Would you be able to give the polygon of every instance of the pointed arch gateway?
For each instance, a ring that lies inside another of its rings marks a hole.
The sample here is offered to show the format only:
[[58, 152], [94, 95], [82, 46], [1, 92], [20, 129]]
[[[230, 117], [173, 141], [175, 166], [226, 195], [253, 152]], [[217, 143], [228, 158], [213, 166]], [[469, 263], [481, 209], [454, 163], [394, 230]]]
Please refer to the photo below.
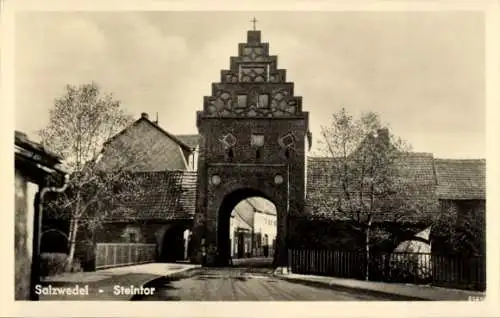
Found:
[[261, 32], [256, 30], [247, 31], [247, 42], [238, 44], [238, 56], [230, 57], [230, 69], [221, 71], [220, 82], [212, 84], [212, 94], [204, 98], [203, 110], [197, 113], [197, 125], [200, 137], [198, 164], [198, 179], [197, 202], [193, 231], [193, 246], [192, 261], [201, 262], [205, 259], [206, 265], [225, 265], [228, 260], [228, 243], [227, 235], [230, 211], [239, 201], [251, 196], [258, 196], [268, 199], [275, 205], [277, 216], [276, 254], [275, 266], [287, 266], [287, 222], [289, 214], [299, 214], [303, 212], [305, 196], [305, 172], [308, 128], [308, 113], [302, 111], [302, 98], [294, 95], [294, 84], [286, 81], [286, 71], [277, 67], [277, 57], [269, 54], [269, 44], [261, 41]]
[[[219, 260], [217, 260], [219, 265], [228, 265], [228, 261], [231, 256], [232, 244], [230, 230], [231, 229], [230, 225], [231, 215], [236, 212], [236, 208], [246, 200], [252, 198], [257, 199], [255, 198], [263, 199], [272, 203], [276, 209], [276, 206], [271, 197], [270, 197], [262, 191], [251, 188], [240, 188], [225, 195], [220, 203], [217, 216], [217, 243]], [[250, 228], [255, 225], [255, 214], [250, 222], [247, 221]], [[250, 233], [252, 233], [259, 230], [254, 228]], [[237, 257], [241, 257], [240, 252], [234, 256]], [[252, 249], [253, 242], [249, 244]], [[251, 202], [247, 204], [251, 206]], [[253, 209], [251, 213], [255, 212]]]

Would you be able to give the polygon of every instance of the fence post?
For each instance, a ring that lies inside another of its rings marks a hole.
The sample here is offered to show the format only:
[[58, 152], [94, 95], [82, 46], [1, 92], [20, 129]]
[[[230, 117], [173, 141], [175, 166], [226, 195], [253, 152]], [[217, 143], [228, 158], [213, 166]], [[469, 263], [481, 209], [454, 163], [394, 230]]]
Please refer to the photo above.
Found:
[[332, 252], [333, 251], [329, 250], [327, 252], [327, 275], [330, 276], [331, 276], [332, 264], [331, 266], [332, 256]]
[[102, 264], [100, 265], [102, 266], [106, 266], [109, 261], [109, 249], [108, 244], [104, 244], [105, 250], [105, 256]]
[[113, 244], [113, 264], [111, 265], [115, 266], [117, 262], [117, 245], [115, 244]]
[[288, 256], [287, 269], [287, 273], [291, 273], [291, 263], [292, 257], [291, 253], [292, 253], [290, 249], [288, 249]]

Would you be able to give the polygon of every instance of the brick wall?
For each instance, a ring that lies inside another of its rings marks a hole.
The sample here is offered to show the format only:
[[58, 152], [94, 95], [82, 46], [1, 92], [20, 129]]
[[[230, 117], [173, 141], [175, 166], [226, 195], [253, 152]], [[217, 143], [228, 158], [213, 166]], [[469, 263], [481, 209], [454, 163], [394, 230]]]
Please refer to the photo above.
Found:
[[[286, 235], [286, 213], [301, 214], [303, 208], [305, 192], [304, 179], [307, 122], [307, 118], [266, 119], [218, 118], [205, 118], [199, 128], [202, 141], [198, 167], [199, 182], [198, 203], [198, 211], [205, 211], [204, 216], [197, 213], [195, 224], [205, 228], [204, 236], [210, 249], [217, 250], [217, 232], [212, 229], [217, 229], [217, 220], [220, 206], [223, 199], [234, 191], [240, 189], [248, 188], [256, 190], [275, 204], [278, 212], [278, 241], [284, 242]], [[228, 158], [225, 147], [220, 141], [221, 137], [228, 133], [233, 134], [237, 141], [233, 148], [233, 159]], [[278, 141], [283, 136], [292, 132], [296, 138], [294, 150], [289, 151], [288, 157]], [[251, 145], [251, 134], [263, 134], [265, 143], [261, 149], [260, 158], [256, 158], [256, 148]], [[221, 185], [216, 187], [209, 184], [209, 178], [216, 173], [222, 180]], [[284, 183], [279, 186], [274, 183], [274, 177], [277, 173], [284, 177]]]

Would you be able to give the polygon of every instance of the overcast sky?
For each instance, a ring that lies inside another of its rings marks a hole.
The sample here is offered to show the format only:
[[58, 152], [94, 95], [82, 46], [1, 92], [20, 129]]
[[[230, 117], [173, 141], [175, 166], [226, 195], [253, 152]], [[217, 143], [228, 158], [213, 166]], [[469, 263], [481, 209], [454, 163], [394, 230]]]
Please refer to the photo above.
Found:
[[327, 124], [330, 114], [344, 107], [354, 115], [367, 111], [378, 111], [396, 134], [409, 142], [415, 151], [430, 152], [443, 158], [486, 157], [485, 136], [484, 21], [480, 13], [454, 12], [327, 12], [323, 13], [217, 12], [51, 12], [17, 13], [15, 26], [16, 56], [15, 68], [16, 100], [15, 128], [35, 137], [35, 132], [47, 123], [49, 110], [55, 97], [64, 94], [64, 85], [97, 82], [105, 91], [113, 93], [135, 117], [146, 111], [154, 118], [158, 111], [160, 125], [173, 134], [197, 133], [195, 112], [202, 109], [203, 95], [210, 95], [211, 83], [220, 81], [220, 69], [229, 69], [229, 57], [237, 54], [237, 43], [246, 41], [246, 31], [251, 28], [250, 19], [255, 15], [264, 41], [270, 42], [270, 53], [278, 56], [278, 67], [287, 69], [287, 80], [295, 82], [295, 94], [303, 97], [304, 110], [310, 112], [310, 127], [314, 139], [318, 139], [321, 125]]

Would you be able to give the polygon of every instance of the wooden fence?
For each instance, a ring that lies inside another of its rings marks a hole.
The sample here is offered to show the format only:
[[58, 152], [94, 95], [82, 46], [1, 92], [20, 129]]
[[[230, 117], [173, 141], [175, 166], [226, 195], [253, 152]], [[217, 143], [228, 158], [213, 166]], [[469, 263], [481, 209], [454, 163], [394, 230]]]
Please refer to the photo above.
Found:
[[[373, 281], [381, 281], [420, 284], [429, 284], [446, 287], [479, 290], [485, 290], [486, 286], [485, 256], [464, 257], [448, 255], [438, 255], [427, 253], [396, 253], [372, 253], [369, 264], [369, 279]], [[291, 249], [289, 253], [289, 263], [290, 269], [293, 273], [359, 279], [365, 279], [366, 268], [366, 257], [364, 252], [350, 251], [306, 250]]]
[[124, 266], [138, 264], [153, 262], [156, 260], [156, 244], [130, 243], [97, 243], [95, 253], [95, 268], [100, 269], [120, 266]]

